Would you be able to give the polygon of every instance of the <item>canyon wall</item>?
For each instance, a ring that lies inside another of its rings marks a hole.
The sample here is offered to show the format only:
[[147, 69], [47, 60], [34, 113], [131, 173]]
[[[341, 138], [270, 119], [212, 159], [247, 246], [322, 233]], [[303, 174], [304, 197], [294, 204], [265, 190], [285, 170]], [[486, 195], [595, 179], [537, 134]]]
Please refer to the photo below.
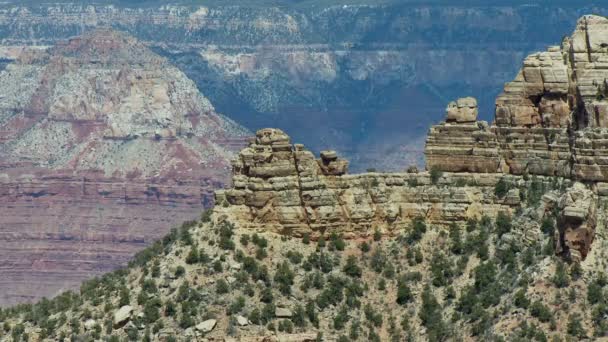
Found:
[[7, 305], [33, 301], [43, 296], [52, 296], [64, 290], [74, 288], [83, 280], [115, 269], [126, 264], [133, 254], [166, 234], [168, 229], [185, 220], [199, 217], [202, 207], [210, 205], [213, 199], [212, 190], [222, 185], [216, 180], [191, 181], [182, 183], [105, 178], [93, 175], [35, 175], [31, 174], [11, 175], [0, 173], [0, 258], [2, 262], [0, 268], [0, 303]]
[[125, 265], [132, 255], [182, 222], [199, 217], [202, 210], [213, 203], [212, 191], [226, 183], [233, 152], [241, 148], [247, 139], [248, 131], [217, 112], [209, 101], [183, 73], [131, 36], [108, 29], [98, 29], [46, 49], [24, 49], [0, 73], [0, 270], [0, 305], [31, 301], [76, 287], [83, 280]]

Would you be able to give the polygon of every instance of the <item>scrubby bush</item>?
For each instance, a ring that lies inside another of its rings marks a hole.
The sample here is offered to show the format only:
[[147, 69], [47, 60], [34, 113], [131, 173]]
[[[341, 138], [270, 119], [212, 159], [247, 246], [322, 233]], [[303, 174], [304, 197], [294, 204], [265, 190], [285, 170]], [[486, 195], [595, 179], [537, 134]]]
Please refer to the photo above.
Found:
[[343, 272], [347, 275], [351, 277], [360, 278], [362, 274], [362, 270], [361, 269], [358, 265], [358, 261], [356, 257], [354, 255], [350, 255], [347, 259], [345, 266], [343, 268]]
[[551, 312], [548, 307], [543, 304], [539, 301], [536, 301], [531, 304], [529, 308], [530, 314], [534, 317], [538, 318], [541, 322], [548, 322], [551, 320], [552, 316]]
[[225, 280], [223, 279], [218, 279], [216, 283], [216, 293], [219, 294], [225, 294], [229, 292], [229, 286]]
[[500, 237], [505, 234], [510, 232], [512, 228], [512, 221], [510, 216], [504, 212], [499, 212], [496, 218], [496, 232], [498, 236], [499, 237]]
[[432, 167], [430, 171], [430, 178], [431, 182], [433, 185], [437, 185], [440, 179], [443, 175], [443, 172], [437, 168], [436, 167]]
[[279, 290], [285, 295], [289, 295], [291, 292], [291, 286], [293, 285], [295, 276], [294, 272], [290, 269], [289, 264], [285, 261], [279, 265], [274, 277], [274, 280], [278, 285]]
[[504, 198], [510, 189], [510, 185], [506, 180], [505, 178], [502, 178], [496, 183], [495, 188], [495, 195], [499, 198]]

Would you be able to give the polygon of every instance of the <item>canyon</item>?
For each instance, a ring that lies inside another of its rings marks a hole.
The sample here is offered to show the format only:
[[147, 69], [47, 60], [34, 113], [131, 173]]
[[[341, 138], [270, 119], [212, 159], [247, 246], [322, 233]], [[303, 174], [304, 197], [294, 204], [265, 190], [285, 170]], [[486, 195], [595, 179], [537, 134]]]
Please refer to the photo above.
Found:
[[[504, 5], [442, 6], [401, 3], [292, 6], [197, 6], [186, 4], [144, 6], [122, 2], [98, 2], [90, 4], [23, 2], [7, 1], [0, 4], [0, 195], [2, 261], [1, 305], [30, 301], [76, 286], [81, 280], [123, 265], [132, 254], [168, 232], [175, 224], [198, 216], [203, 208], [214, 204], [213, 191], [230, 183], [230, 160], [246, 143], [249, 133], [268, 126], [281, 128], [316, 154], [330, 147], [349, 160], [350, 171], [402, 171], [412, 164], [423, 165], [427, 127], [441, 120], [445, 104], [455, 98], [476, 94], [480, 118], [490, 120], [500, 88], [517, 73], [517, 64], [531, 51], [540, 50], [571, 30], [572, 24], [582, 13], [606, 13], [606, 9], [597, 5], [553, 3], [546, 6]], [[465, 129], [436, 126], [436, 131], [470, 131], [494, 144], [501, 138], [492, 135], [498, 128], [481, 129], [477, 124], [464, 123]], [[440, 146], [427, 147], [427, 162], [433, 165], [445, 159]], [[484, 147], [494, 158], [475, 154], [484, 168], [501, 160], [497, 151]], [[508, 159], [515, 175], [535, 167], [530, 163], [515, 164], [520, 156]], [[552, 155], [561, 147], [567, 160], [570, 154], [567, 140], [552, 144]], [[551, 167], [558, 171], [573, 166], [570, 161], [555, 161]], [[445, 171], [458, 171], [463, 162], [453, 161]], [[552, 128], [557, 139], [565, 139], [561, 128]], [[153, 113], [142, 122], [134, 113]], [[546, 96], [542, 104], [562, 105]], [[578, 166], [585, 174], [601, 172]], [[551, 134], [540, 132], [533, 138], [540, 139]], [[427, 139], [442, 140], [439, 132]], [[539, 128], [530, 127], [526, 135]], [[73, 278], [66, 271], [75, 270]]]
[[[371, 235], [375, 229], [388, 234], [404, 231], [416, 219], [421, 217], [432, 224], [445, 227], [457, 222], [464, 225], [470, 218], [478, 220], [484, 215], [494, 218], [502, 212], [513, 216], [516, 209], [522, 210], [522, 200], [533, 197], [558, 185], [566, 191], [541, 197], [544, 205], [539, 218], [554, 214], [557, 210], [558, 233], [555, 250], [578, 263], [590, 253], [597, 226], [606, 222], [602, 208], [608, 194], [608, 178], [605, 161], [608, 133], [608, 100], [605, 96], [608, 54], [608, 18], [589, 14], [579, 19], [575, 31], [558, 45], [527, 57], [514, 81], [506, 84], [503, 93], [496, 98], [495, 122], [477, 121], [478, 106], [475, 98], [461, 98], [448, 104], [444, 121], [429, 130], [425, 151], [427, 172], [421, 174], [413, 167], [406, 173], [371, 173], [347, 175], [348, 162], [338, 157], [335, 151], [322, 151], [319, 160], [301, 144], [290, 145], [290, 137], [280, 130], [266, 129], [257, 132], [255, 141], [239, 153], [239, 157], [233, 164], [233, 188], [216, 192], [217, 212], [233, 219], [241, 228], [301, 236], [305, 233], [317, 238], [329, 232], [337, 232], [351, 238]], [[521, 226], [525, 231], [519, 236], [536, 242], [539, 238], [526, 237], [525, 232], [532, 231]], [[498, 195], [500, 182], [509, 192]]]
[[475, 95], [479, 102], [481, 118], [491, 120], [495, 100], [504, 83], [517, 73], [516, 65], [530, 52], [540, 50], [571, 31], [573, 22], [586, 13], [606, 14], [607, 9], [592, 2], [546, 2], [541, 5], [506, 5], [500, 2], [477, 5], [423, 5], [397, 1], [312, 4], [258, 4], [226, 6], [215, 4], [196, 6], [179, 0], [173, 5], [143, 5], [126, 1], [102, 1], [89, 4], [46, 4], [33, 1], [26, 3], [9, 1], [0, 5], [0, 46], [7, 51], [0, 58], [9, 59], [23, 46], [37, 46], [43, 48], [96, 27], [111, 27], [129, 33], [168, 59], [191, 79], [220, 112], [226, 114], [252, 131], [265, 127], [281, 128], [316, 152], [331, 147], [350, 159], [352, 171], [363, 171], [370, 168], [386, 171], [401, 171], [411, 164], [422, 165], [426, 127], [441, 120], [444, 103], [456, 98]]
[[260, 129], [231, 161], [231, 184], [214, 192], [214, 207], [176, 229], [135, 255], [126, 267], [83, 282], [79, 291], [67, 291], [52, 299], [0, 310], [0, 340], [28, 338], [37, 341], [75, 339], [185, 340], [308, 341], [323, 339], [349, 341], [418, 340], [523, 340], [600, 339], [608, 333], [606, 310], [608, 227], [608, 176], [605, 171], [606, 133], [608, 129], [606, 85], [608, 46], [608, 17], [587, 14], [579, 19], [573, 32], [556, 45], [527, 56], [512, 82], [496, 97], [494, 122], [479, 120], [480, 107], [475, 97], [463, 97], [447, 103], [443, 120], [429, 128], [425, 143], [426, 166], [424, 171], [413, 165], [401, 172], [349, 173], [350, 162], [335, 150], [322, 150], [318, 155], [277, 127]]

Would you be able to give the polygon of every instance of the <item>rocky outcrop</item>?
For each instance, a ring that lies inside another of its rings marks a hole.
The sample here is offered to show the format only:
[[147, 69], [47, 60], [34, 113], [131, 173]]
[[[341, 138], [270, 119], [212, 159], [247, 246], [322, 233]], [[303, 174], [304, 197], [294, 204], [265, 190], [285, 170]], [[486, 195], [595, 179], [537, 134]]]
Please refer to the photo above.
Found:
[[557, 245], [557, 252], [562, 254], [575, 261], [579, 261], [585, 258], [591, 247], [595, 234], [595, 230], [597, 223], [597, 205], [598, 207], [597, 195], [580, 183], [575, 183], [565, 194], [561, 196], [557, 204], [557, 208], [559, 212], [557, 223], [559, 227]]
[[0, 73], [0, 214], [0, 255], [2, 276], [0, 282], [0, 305], [29, 301], [75, 287], [83, 280], [124, 265], [135, 252], [166, 234], [172, 226], [199, 216], [203, 207], [212, 205], [212, 191], [226, 183], [233, 152], [245, 145], [247, 131], [215, 111], [211, 104], [184, 74], [132, 37], [109, 29], [100, 29], [43, 50], [33, 49], [22, 53]]
[[450, 118], [450, 107], [448, 107], [448, 120], [431, 128], [427, 137], [426, 154], [426, 165], [429, 170], [439, 170], [449, 172], [471, 172], [492, 173], [500, 171], [501, 161], [496, 133], [483, 121], [477, 122], [461, 123], [453, 122]]
[[[591, 183], [608, 181], [608, 149], [607, 90], [608, 68], [608, 18], [588, 14], [579, 19], [574, 33], [563, 40], [560, 46], [552, 46], [545, 51], [530, 55], [525, 59], [521, 70], [513, 81], [505, 85], [504, 91], [496, 100], [495, 122], [489, 127], [485, 122], [462, 124], [469, 119], [462, 111], [466, 106], [458, 104], [461, 100], [451, 103], [448, 107], [445, 122], [431, 128], [426, 142], [427, 169], [457, 172], [491, 172], [515, 175], [538, 175], [559, 177]], [[553, 206], [559, 211], [556, 243], [557, 251], [573, 260], [585, 259], [594, 238], [597, 219], [597, 195], [578, 183]]]
[[527, 174], [573, 178], [583, 181], [608, 181], [608, 165], [605, 157], [608, 121], [605, 117], [608, 101], [605, 96], [608, 69], [604, 68], [604, 64], [608, 65], [608, 51], [601, 46], [608, 46], [608, 18], [588, 14], [580, 19], [573, 34], [565, 38], [561, 45], [548, 48], [545, 52], [536, 53], [527, 57], [515, 80], [505, 85], [504, 91], [496, 100], [495, 122], [490, 126], [483, 122], [477, 123], [483, 133], [470, 120], [474, 115], [466, 115], [463, 109], [474, 107], [465, 105], [465, 98], [452, 103], [448, 107], [445, 122], [432, 128], [427, 139], [426, 153], [429, 167], [447, 171], [468, 171], [501, 172], [520, 175]]
[[408, 229], [412, 220], [422, 216], [431, 223], [441, 225], [462, 221], [485, 214], [493, 217], [500, 211], [509, 212], [519, 204], [520, 199], [512, 197], [497, 199], [493, 188], [502, 175], [489, 173], [445, 174], [434, 182], [428, 173], [370, 173], [350, 175], [334, 171], [339, 168], [326, 168], [327, 164], [346, 165], [334, 152], [325, 151], [318, 160], [300, 144], [292, 145], [288, 136], [278, 129], [264, 129], [257, 132], [255, 141], [242, 151], [233, 164], [233, 188], [216, 192], [216, 212], [227, 215], [233, 219], [238, 218], [238, 225], [248, 229], [269, 230], [301, 236], [307, 232], [315, 237], [325, 233], [338, 232], [350, 237], [372, 234], [377, 228], [387, 234], [396, 234]]
[[462, 98], [457, 100], [449, 103], [446, 110], [447, 114], [446, 118], [446, 122], [467, 123], [472, 123], [477, 120], [478, 112], [477, 99], [470, 97]]
[[113, 324], [115, 328], [117, 328], [123, 325], [130, 320], [133, 313], [133, 307], [129, 305], [125, 305], [115, 312], [113, 318]]
[[[270, 229], [281, 233], [321, 235], [327, 231], [339, 232], [349, 236], [357, 236], [378, 229], [390, 234], [406, 229], [413, 218], [422, 217], [433, 224], [444, 225], [478, 216], [482, 212], [490, 216], [522, 206], [521, 199], [527, 194], [507, 192], [500, 197], [492, 191], [500, 180], [531, 187], [529, 196], [535, 197], [545, 186], [529, 183], [530, 175], [537, 176], [566, 179], [570, 181], [607, 182], [603, 168], [608, 138], [599, 107], [604, 101], [601, 94], [605, 86], [602, 62], [608, 55], [602, 44], [608, 46], [608, 18], [584, 15], [571, 37], [564, 39], [561, 46], [528, 57], [516, 79], [505, 86], [505, 90], [496, 100], [495, 120], [491, 125], [484, 121], [477, 121], [478, 110], [475, 98], [461, 98], [447, 105], [445, 121], [431, 128], [426, 141], [427, 173], [364, 174], [346, 175], [345, 161], [340, 161], [334, 151], [321, 152], [321, 160], [314, 162], [314, 156], [301, 145], [290, 145], [288, 137], [281, 131], [269, 129], [258, 131], [256, 139], [241, 153], [234, 165], [234, 188], [216, 193], [216, 200], [224, 205], [245, 227]], [[558, 236], [555, 241], [558, 252], [574, 260], [583, 260], [591, 248], [597, 220], [597, 193], [580, 183], [576, 184], [566, 192], [555, 206], [558, 213]], [[589, 90], [590, 83], [597, 85], [598, 92], [594, 98]], [[588, 42], [584, 49], [580, 45], [581, 36]], [[453, 185], [448, 191], [440, 185]]]

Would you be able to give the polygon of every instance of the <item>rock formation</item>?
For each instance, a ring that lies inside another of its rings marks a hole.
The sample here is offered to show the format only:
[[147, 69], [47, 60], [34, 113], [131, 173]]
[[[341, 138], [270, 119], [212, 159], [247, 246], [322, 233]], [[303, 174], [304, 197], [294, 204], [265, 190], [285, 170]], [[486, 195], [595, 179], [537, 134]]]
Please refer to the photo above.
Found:
[[[284, 132], [276, 130], [261, 130], [248, 148], [242, 151], [234, 165], [233, 189], [216, 192], [216, 201], [225, 205], [223, 210], [240, 219], [245, 228], [271, 229], [275, 232], [320, 235], [330, 230], [349, 236], [367, 235], [377, 229], [390, 234], [407, 228], [412, 219], [420, 217], [439, 225], [465, 221], [482, 213], [491, 217], [523, 206], [520, 199], [526, 194], [498, 196], [494, 191], [500, 181], [531, 186], [530, 193], [547, 188], [530, 183], [530, 176], [534, 176], [534, 181], [549, 184], [555, 177], [576, 182], [553, 206], [557, 210], [558, 236], [555, 240], [557, 251], [573, 260], [584, 260], [591, 247], [597, 222], [597, 188], [605, 188], [608, 177], [605, 171], [608, 135], [608, 123], [603, 107], [608, 108], [608, 99], [604, 99], [608, 74], [602, 63], [608, 63], [608, 18], [596, 16], [585, 16], [580, 19], [572, 36], [565, 38], [560, 47], [551, 47], [545, 52], [533, 54], [525, 59], [523, 68], [514, 81], [506, 84], [504, 92], [496, 99], [495, 122], [477, 121], [477, 101], [469, 97], [452, 102], [446, 107], [446, 120], [430, 129], [425, 150], [428, 173], [363, 174], [346, 175], [346, 161], [340, 161], [334, 151], [324, 151], [316, 163], [313, 154], [298, 144], [292, 146]], [[449, 189], [440, 185], [453, 185]]]
[[483, 122], [478, 123], [480, 130], [462, 124], [468, 117], [463, 113], [464, 99], [448, 106], [446, 122], [432, 128], [427, 139], [427, 167], [448, 171], [466, 171], [501, 172], [520, 175], [524, 174], [567, 177], [583, 181], [608, 181], [605, 157], [605, 142], [608, 125], [608, 100], [605, 95], [608, 76], [608, 50], [603, 46], [608, 46], [608, 18], [588, 14], [580, 19], [573, 34], [565, 38], [560, 46], [552, 46], [545, 51], [528, 56], [514, 81], [506, 84], [503, 92], [496, 100], [495, 122], [490, 126]]
[[[447, 224], [473, 217], [480, 218], [482, 213], [494, 216], [500, 211], [509, 212], [519, 204], [519, 198], [497, 199], [494, 193], [494, 185], [503, 176], [498, 174], [447, 174], [436, 181], [441, 185], [433, 184], [429, 173], [371, 173], [352, 175], [345, 174], [342, 166], [347, 164], [332, 151], [322, 152], [319, 160], [300, 144], [292, 145], [288, 136], [278, 129], [265, 129], [257, 132], [255, 140], [239, 154], [233, 165], [233, 188], [216, 192], [216, 212], [239, 218], [239, 224], [246, 228], [301, 235], [308, 233], [315, 237], [324, 233], [339, 232], [351, 237], [372, 234], [376, 228], [388, 234], [395, 234], [407, 228], [414, 218], [423, 217], [435, 224]], [[450, 188], [443, 185], [460, 185]]]
[[591, 247], [595, 234], [595, 230], [597, 223], [597, 195], [580, 183], [575, 183], [574, 186], [561, 196], [557, 204], [559, 214], [557, 223], [559, 227], [557, 245], [557, 252], [561, 253], [574, 260], [580, 260], [585, 258]]
[[71, 288], [90, 276], [111, 270], [125, 263], [134, 253], [152, 241], [161, 237], [174, 225], [198, 216], [202, 207], [212, 205], [212, 191], [228, 180], [226, 174], [234, 151], [245, 145], [247, 131], [215, 111], [212, 105], [183, 73], [132, 37], [109, 29], [99, 29], [44, 50], [31, 49], [24, 52], [0, 74], [0, 258], [3, 262], [0, 284], [0, 305], [26, 301]]

